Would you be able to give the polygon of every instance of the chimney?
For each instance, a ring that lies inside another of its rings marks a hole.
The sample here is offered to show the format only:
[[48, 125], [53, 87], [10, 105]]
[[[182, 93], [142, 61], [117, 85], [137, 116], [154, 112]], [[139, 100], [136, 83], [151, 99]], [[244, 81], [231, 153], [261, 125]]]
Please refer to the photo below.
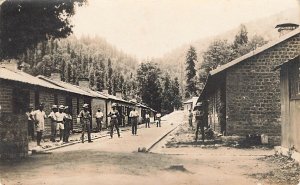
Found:
[[50, 79], [54, 80], [55, 81], [61, 81], [61, 74], [58, 72], [52, 72], [51, 75]]
[[55, 81], [61, 81], [61, 74], [59, 69], [54, 69], [51, 74], [50, 79], [54, 80]]
[[102, 92], [107, 95], [109, 94], [108, 91], [108, 89], [103, 89]]
[[12, 59], [8, 61], [4, 61], [1, 63], [1, 67], [2, 66], [12, 71], [18, 71], [18, 61], [14, 59]]
[[116, 97], [120, 99], [122, 99], [122, 91], [116, 91]]
[[290, 23], [285, 23], [281, 24], [276, 25], [276, 27], [274, 28], [278, 28], [279, 35], [281, 38], [281, 36], [286, 34], [292, 31], [293, 30], [297, 29], [299, 26], [298, 24]]
[[89, 83], [89, 79], [87, 78], [80, 78], [78, 79], [79, 87], [85, 90], [89, 90], [90, 89], [89, 86], [90, 86]]

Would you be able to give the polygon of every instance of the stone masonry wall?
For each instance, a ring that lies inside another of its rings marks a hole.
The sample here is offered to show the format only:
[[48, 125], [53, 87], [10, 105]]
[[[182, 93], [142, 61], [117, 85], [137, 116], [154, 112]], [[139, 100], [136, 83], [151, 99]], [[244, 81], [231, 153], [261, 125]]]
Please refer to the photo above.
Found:
[[283, 42], [268, 49], [228, 69], [226, 79], [226, 113], [227, 118], [226, 127], [228, 135], [238, 135], [255, 134], [255, 133], [268, 135], [271, 143], [275, 143], [280, 142], [281, 127], [280, 122], [281, 113], [280, 104], [280, 88], [279, 71], [274, 71], [274, 67], [298, 55], [300, 50], [300, 34], [297, 35], [288, 39]]

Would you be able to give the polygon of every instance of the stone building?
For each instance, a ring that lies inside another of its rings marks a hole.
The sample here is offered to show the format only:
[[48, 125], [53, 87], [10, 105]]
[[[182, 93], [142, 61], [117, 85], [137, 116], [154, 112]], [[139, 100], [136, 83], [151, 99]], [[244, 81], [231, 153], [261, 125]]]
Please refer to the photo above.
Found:
[[280, 139], [281, 128], [280, 123], [281, 119], [280, 112], [280, 97], [279, 72], [272, 69], [276, 66], [299, 55], [300, 41], [300, 30], [299, 28], [282, 35], [279, 39], [253, 51], [216, 69], [211, 71], [208, 77], [207, 82], [200, 96], [198, 101], [204, 101], [207, 114], [207, 121], [212, 127], [216, 131], [225, 135], [237, 135], [244, 136], [248, 134], [267, 134], [270, 143], [279, 143]]
[[[90, 102], [91, 96], [87, 93], [81, 93], [68, 89], [63, 88], [30, 75], [17, 69], [17, 65], [13, 63], [0, 65], [0, 158], [9, 158], [26, 157], [28, 152], [27, 125], [27, 117], [25, 113], [31, 103], [36, 108], [42, 101], [45, 105], [45, 111], [47, 115], [50, 113], [52, 104], [62, 104], [72, 107], [73, 113], [75, 115], [84, 102]], [[45, 129], [45, 135], [50, 134], [50, 120], [46, 118]], [[76, 115], [73, 124], [77, 124]]]

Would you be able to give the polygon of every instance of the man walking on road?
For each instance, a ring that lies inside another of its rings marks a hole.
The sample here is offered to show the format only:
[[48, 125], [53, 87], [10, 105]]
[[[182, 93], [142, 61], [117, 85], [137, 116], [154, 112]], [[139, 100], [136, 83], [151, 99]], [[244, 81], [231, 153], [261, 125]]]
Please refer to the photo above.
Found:
[[43, 109], [44, 109], [44, 104], [42, 103], [39, 104], [39, 109], [33, 112], [30, 116], [31, 119], [34, 120], [36, 128], [37, 136], [37, 145], [40, 146], [41, 146], [40, 142], [41, 142], [44, 129], [45, 129], [45, 118], [47, 118], [47, 117]]
[[150, 115], [148, 111], [147, 112], [145, 115], [146, 123], [146, 129], [147, 127], [150, 128]]
[[199, 131], [199, 127], [201, 129], [202, 141], [204, 142], [205, 137], [204, 132], [204, 127], [205, 125], [204, 120], [204, 116], [203, 107], [201, 102], [198, 102], [195, 107], [196, 111], [195, 113], [195, 117], [197, 125], [196, 130], [196, 135], [195, 139], [197, 143]]
[[161, 114], [159, 113], [156, 114], [157, 122], [157, 127], [161, 127]]
[[84, 104], [83, 106], [83, 110], [80, 112], [78, 117], [80, 118], [80, 122], [82, 126], [82, 134], [81, 139], [83, 144], [84, 142], [84, 134], [87, 129], [88, 138], [88, 142], [90, 143], [92, 142], [91, 137], [91, 131], [90, 127], [91, 121], [91, 116], [89, 111], [88, 110], [88, 106], [89, 106], [88, 104]]
[[99, 108], [95, 115], [97, 124], [97, 132], [101, 132], [102, 128], [103, 116], [104, 116], [103, 113], [102, 113], [100, 108]]
[[114, 127], [115, 127], [117, 131], [118, 137], [120, 137], [119, 127], [118, 118], [120, 116], [118, 110], [116, 108], [117, 105], [114, 102], [112, 105], [112, 109], [113, 109], [109, 114], [108, 116], [111, 118], [110, 123], [111, 128], [110, 133], [111, 138], [113, 138], [113, 131]]
[[57, 112], [57, 105], [53, 105], [52, 107], [52, 111], [51, 112], [48, 116], [49, 119], [50, 117], [51, 123], [51, 136], [50, 141], [55, 142], [56, 135], [57, 131], [57, 124], [56, 120], [57, 121], [55, 113]]
[[134, 107], [133, 110], [130, 111], [129, 117], [131, 118], [132, 130], [132, 135], [137, 135], [137, 126], [139, 114], [138, 111], [134, 110], [136, 109]]

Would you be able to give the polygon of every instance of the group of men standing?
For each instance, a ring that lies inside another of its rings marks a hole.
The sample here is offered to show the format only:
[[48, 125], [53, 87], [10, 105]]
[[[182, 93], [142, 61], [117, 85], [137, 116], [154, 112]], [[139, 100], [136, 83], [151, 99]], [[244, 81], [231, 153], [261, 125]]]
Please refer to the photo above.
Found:
[[[137, 135], [137, 127], [139, 120], [138, 120], [140, 116], [138, 112], [134, 107], [130, 112], [129, 116], [131, 120], [132, 130], [132, 135]], [[145, 115], [145, 128], [150, 128], [150, 115], [148, 111], [147, 111]], [[159, 113], [158, 112], [156, 116], [157, 120], [157, 127], [161, 127], [161, 114]]]
[[51, 121], [51, 139], [49, 139], [53, 142], [56, 142], [57, 131], [59, 131], [60, 140], [59, 141], [68, 143], [69, 139], [70, 132], [72, 129], [72, 117], [70, 113], [69, 107], [67, 106], [59, 105], [61, 106], [54, 105], [52, 106], [52, 110], [50, 114], [47, 116], [44, 110], [44, 103], [40, 103], [37, 110], [33, 110], [33, 106], [31, 105], [30, 105], [29, 109], [26, 114], [27, 114], [28, 118], [28, 133], [32, 138], [32, 140], [35, 140], [34, 130], [36, 130], [36, 134], [37, 144], [39, 147], [41, 142], [43, 133], [45, 129], [45, 119], [49, 118]]
[[[44, 110], [44, 103], [40, 103], [37, 110], [33, 110], [33, 106], [31, 105], [26, 113], [28, 117], [28, 135], [31, 136], [32, 140], [35, 140], [34, 130], [36, 130], [36, 135], [37, 145], [41, 147], [41, 142], [44, 130], [45, 130], [45, 119], [51, 119], [51, 136], [50, 140], [55, 143], [56, 141], [57, 134], [59, 130], [59, 141], [64, 143], [68, 143], [70, 134], [73, 128], [73, 119], [71, 113], [71, 111], [68, 106], [60, 105], [61, 106], [52, 105], [52, 110], [48, 116], [46, 114]], [[83, 111], [82, 109], [77, 117], [80, 118], [80, 122], [82, 127], [82, 132], [81, 139], [84, 143], [84, 134], [87, 130], [88, 138], [88, 142], [92, 142], [91, 137], [91, 131], [90, 127], [91, 121], [91, 115], [88, 109], [89, 105], [84, 103], [83, 107]], [[97, 119], [101, 120], [101, 116]], [[99, 124], [99, 129], [101, 128]], [[103, 115], [102, 118], [103, 120]]]
[[[45, 127], [45, 119], [50, 119], [51, 123], [51, 136], [50, 140], [53, 142], [56, 142], [56, 138], [59, 130], [59, 141], [63, 143], [68, 143], [69, 141], [70, 132], [73, 130], [73, 119], [71, 114], [72, 112], [68, 106], [60, 105], [52, 105], [52, 110], [48, 116], [46, 114], [44, 110], [44, 104], [40, 103], [37, 110], [33, 110], [33, 106], [30, 106], [28, 111], [26, 113], [28, 117], [28, 135], [32, 137], [32, 140], [36, 140], [35, 139], [34, 129], [36, 132], [37, 146], [42, 146], [40, 145]], [[89, 104], [84, 104], [78, 116], [82, 127], [81, 140], [84, 144], [84, 138], [85, 132], [87, 132], [88, 142], [92, 142], [91, 137], [91, 131], [92, 117], [89, 108]], [[121, 116], [117, 109], [117, 105], [113, 102], [111, 111], [107, 116], [111, 118], [110, 121], [110, 135], [113, 139], [113, 131], [115, 127], [119, 138], [120, 136], [119, 125], [118, 121], [120, 116]], [[137, 127], [139, 120], [140, 115], [138, 111], [134, 107], [130, 112], [129, 116], [131, 120], [132, 128], [132, 135], [137, 135]], [[99, 108], [95, 115], [97, 126], [97, 132], [100, 132], [102, 129], [104, 115]], [[150, 116], [149, 112], [146, 112], [145, 117], [145, 127], [150, 129]], [[159, 113], [156, 115], [157, 119], [157, 127], [161, 126], [160, 121], [161, 114]]]

